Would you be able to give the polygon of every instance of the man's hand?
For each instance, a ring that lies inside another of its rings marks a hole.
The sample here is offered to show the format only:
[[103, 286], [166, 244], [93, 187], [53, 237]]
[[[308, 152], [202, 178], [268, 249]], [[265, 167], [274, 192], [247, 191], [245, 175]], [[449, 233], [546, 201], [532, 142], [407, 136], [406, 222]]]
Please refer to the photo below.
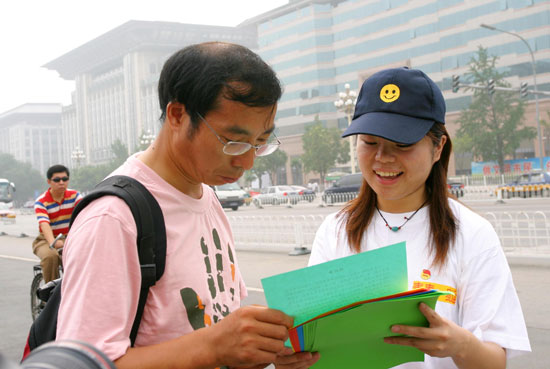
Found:
[[[302, 352], [298, 353], [294, 353], [292, 349], [285, 347], [283, 351], [278, 354], [276, 359], [274, 363], [277, 369], [306, 369], [316, 363], [320, 357], [319, 353]], [[240, 367], [232, 367], [229, 369], [262, 369], [268, 366], [270, 364], [259, 364], [259, 365]]]
[[317, 352], [313, 353], [308, 352], [304, 352], [294, 353], [292, 349], [286, 347], [283, 351], [279, 353], [274, 363], [277, 369], [307, 369], [318, 361], [321, 355]]
[[232, 367], [248, 367], [252, 368], [264, 366], [275, 361], [278, 353], [283, 352], [285, 341], [288, 337], [288, 330], [293, 324], [293, 318], [280, 311], [259, 306], [245, 306], [231, 313], [213, 326], [208, 327], [211, 347], [210, 352], [217, 357], [215, 361], [218, 366], [226, 365]]
[[53, 245], [55, 249], [59, 249], [64, 247], [64, 239], [59, 239], [53, 244], [55, 245]]

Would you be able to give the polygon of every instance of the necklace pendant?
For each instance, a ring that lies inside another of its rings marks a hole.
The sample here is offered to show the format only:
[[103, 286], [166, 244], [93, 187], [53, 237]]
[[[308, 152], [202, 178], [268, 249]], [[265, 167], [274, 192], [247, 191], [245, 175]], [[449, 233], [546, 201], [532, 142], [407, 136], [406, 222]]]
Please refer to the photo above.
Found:
[[392, 227], [391, 226], [391, 230], [394, 232], [397, 232], [400, 228], [396, 226]]

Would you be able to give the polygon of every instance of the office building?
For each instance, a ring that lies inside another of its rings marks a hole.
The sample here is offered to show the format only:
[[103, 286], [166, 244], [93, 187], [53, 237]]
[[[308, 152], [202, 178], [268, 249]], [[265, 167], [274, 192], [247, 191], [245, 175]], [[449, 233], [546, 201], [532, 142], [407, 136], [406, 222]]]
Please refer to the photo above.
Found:
[[[508, 73], [507, 81], [518, 89], [522, 81], [533, 87], [531, 57], [527, 46], [517, 37], [479, 27], [483, 23], [522, 35], [532, 48], [536, 64], [538, 90], [550, 91], [550, 2], [542, 0], [417, 0], [413, 1], [399, 0], [297, 0], [246, 21], [244, 25], [253, 24], [257, 25], [259, 53], [277, 72], [285, 87], [285, 93], [278, 108], [277, 123], [279, 136], [283, 138], [285, 151], [292, 157], [301, 155], [301, 136], [307, 126], [313, 122], [316, 115], [327, 126], [337, 126], [344, 130], [348, 123], [344, 113], [337, 111], [334, 102], [347, 83], [357, 92], [365, 79], [380, 69], [404, 66], [423, 70], [441, 87], [447, 102], [447, 128], [453, 137], [457, 129], [456, 121], [461, 111], [469, 105], [472, 93], [461, 90], [454, 95], [451, 90], [452, 74], [463, 75], [468, 72], [468, 65], [480, 45], [488, 49], [489, 54], [499, 57], [497, 66], [500, 71]], [[532, 157], [540, 154], [537, 140], [522, 143], [517, 153], [519, 157]], [[531, 126], [536, 126], [534, 96], [530, 95], [526, 108], [525, 123]], [[547, 120], [550, 109], [550, 96], [539, 96], [540, 117]], [[549, 156], [550, 146], [547, 142], [545, 154]], [[289, 159], [286, 170], [291, 170]], [[455, 171], [452, 161], [451, 174]], [[292, 178], [289, 172], [285, 177]]]
[[61, 128], [61, 104], [49, 104], [45, 103], [39, 104], [28, 103], [0, 114], [0, 152], [10, 154], [18, 161], [29, 163], [43, 175], [51, 165], [63, 163], [62, 154], [63, 142]]

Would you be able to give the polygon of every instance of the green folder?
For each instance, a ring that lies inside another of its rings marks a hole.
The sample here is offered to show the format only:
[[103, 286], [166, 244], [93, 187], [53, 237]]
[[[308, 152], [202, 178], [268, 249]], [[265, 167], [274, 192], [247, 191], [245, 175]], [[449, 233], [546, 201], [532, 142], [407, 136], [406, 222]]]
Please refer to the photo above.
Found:
[[294, 326], [289, 332], [294, 351], [320, 352], [321, 358], [312, 368], [316, 369], [333, 368], [388, 368], [407, 362], [424, 360], [424, 354], [416, 348], [405, 346], [388, 344], [383, 341], [384, 337], [397, 335], [389, 329], [395, 324], [427, 326], [427, 321], [418, 308], [419, 302], [424, 302], [433, 309], [439, 296], [449, 294], [445, 292], [423, 290], [422, 293], [407, 291], [408, 284], [405, 242], [397, 244], [262, 279], [266, 300], [269, 307], [281, 310], [294, 317]]
[[311, 368], [318, 369], [325, 369], [344, 368], [348, 369], [359, 368], [385, 369], [407, 362], [424, 360], [424, 354], [418, 349], [406, 346], [388, 344], [383, 341], [384, 337], [398, 335], [389, 329], [393, 324], [402, 324], [418, 326], [427, 326], [428, 322], [418, 309], [418, 304], [422, 301], [433, 309], [439, 296], [446, 294], [446, 292], [433, 291], [420, 295], [416, 295], [395, 299], [378, 301], [357, 305], [349, 309], [333, 313], [311, 321], [293, 329], [297, 330], [302, 329], [302, 337], [303, 347], [300, 351], [320, 352], [322, 358]]

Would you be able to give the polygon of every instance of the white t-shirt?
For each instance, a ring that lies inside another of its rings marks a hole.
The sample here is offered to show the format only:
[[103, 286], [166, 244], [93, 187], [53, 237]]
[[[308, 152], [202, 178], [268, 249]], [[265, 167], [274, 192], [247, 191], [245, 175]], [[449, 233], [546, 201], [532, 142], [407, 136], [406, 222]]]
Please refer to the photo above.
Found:
[[[211, 325], [239, 307], [241, 299], [246, 296], [246, 289], [236, 262], [233, 237], [228, 221], [212, 189], [204, 184], [202, 199], [193, 199], [174, 188], [134, 156], [113, 173], [128, 175], [138, 180], [154, 195], [162, 210], [166, 226], [167, 246], [165, 271], [160, 280], [150, 289], [135, 345], [142, 346], [160, 343], [180, 336], [202, 327]], [[112, 361], [124, 355], [130, 344], [129, 336], [136, 312], [141, 282], [140, 269], [136, 243], [137, 229], [130, 210], [123, 200], [111, 196], [101, 198], [88, 205], [79, 215], [71, 228], [63, 254], [65, 272], [62, 287], [62, 300], [59, 312], [57, 339], [74, 339], [88, 342], [105, 352]]]
[[[481, 340], [494, 342], [506, 349], [508, 358], [522, 351], [530, 351], [530, 345], [520, 303], [513, 282], [511, 273], [496, 232], [488, 221], [456, 201], [449, 199], [449, 204], [458, 221], [458, 232], [455, 245], [451, 246], [445, 267], [441, 269], [432, 265], [433, 256], [429, 251], [429, 207], [425, 206], [396, 233], [388, 229], [384, 221], [376, 211], [370, 224], [362, 239], [362, 252], [401, 242], [406, 241], [409, 288], [425, 287], [456, 292], [456, 298], [447, 297], [445, 301], [439, 300], [436, 305], [436, 312], [470, 331]], [[341, 217], [336, 217], [336, 213], [328, 216], [317, 231], [308, 265], [313, 265], [354, 254], [349, 246]], [[436, 358], [425, 355], [425, 362], [406, 363], [395, 368], [456, 368], [451, 358]], [[413, 213], [394, 214], [381, 212], [391, 226], [399, 226]]]

